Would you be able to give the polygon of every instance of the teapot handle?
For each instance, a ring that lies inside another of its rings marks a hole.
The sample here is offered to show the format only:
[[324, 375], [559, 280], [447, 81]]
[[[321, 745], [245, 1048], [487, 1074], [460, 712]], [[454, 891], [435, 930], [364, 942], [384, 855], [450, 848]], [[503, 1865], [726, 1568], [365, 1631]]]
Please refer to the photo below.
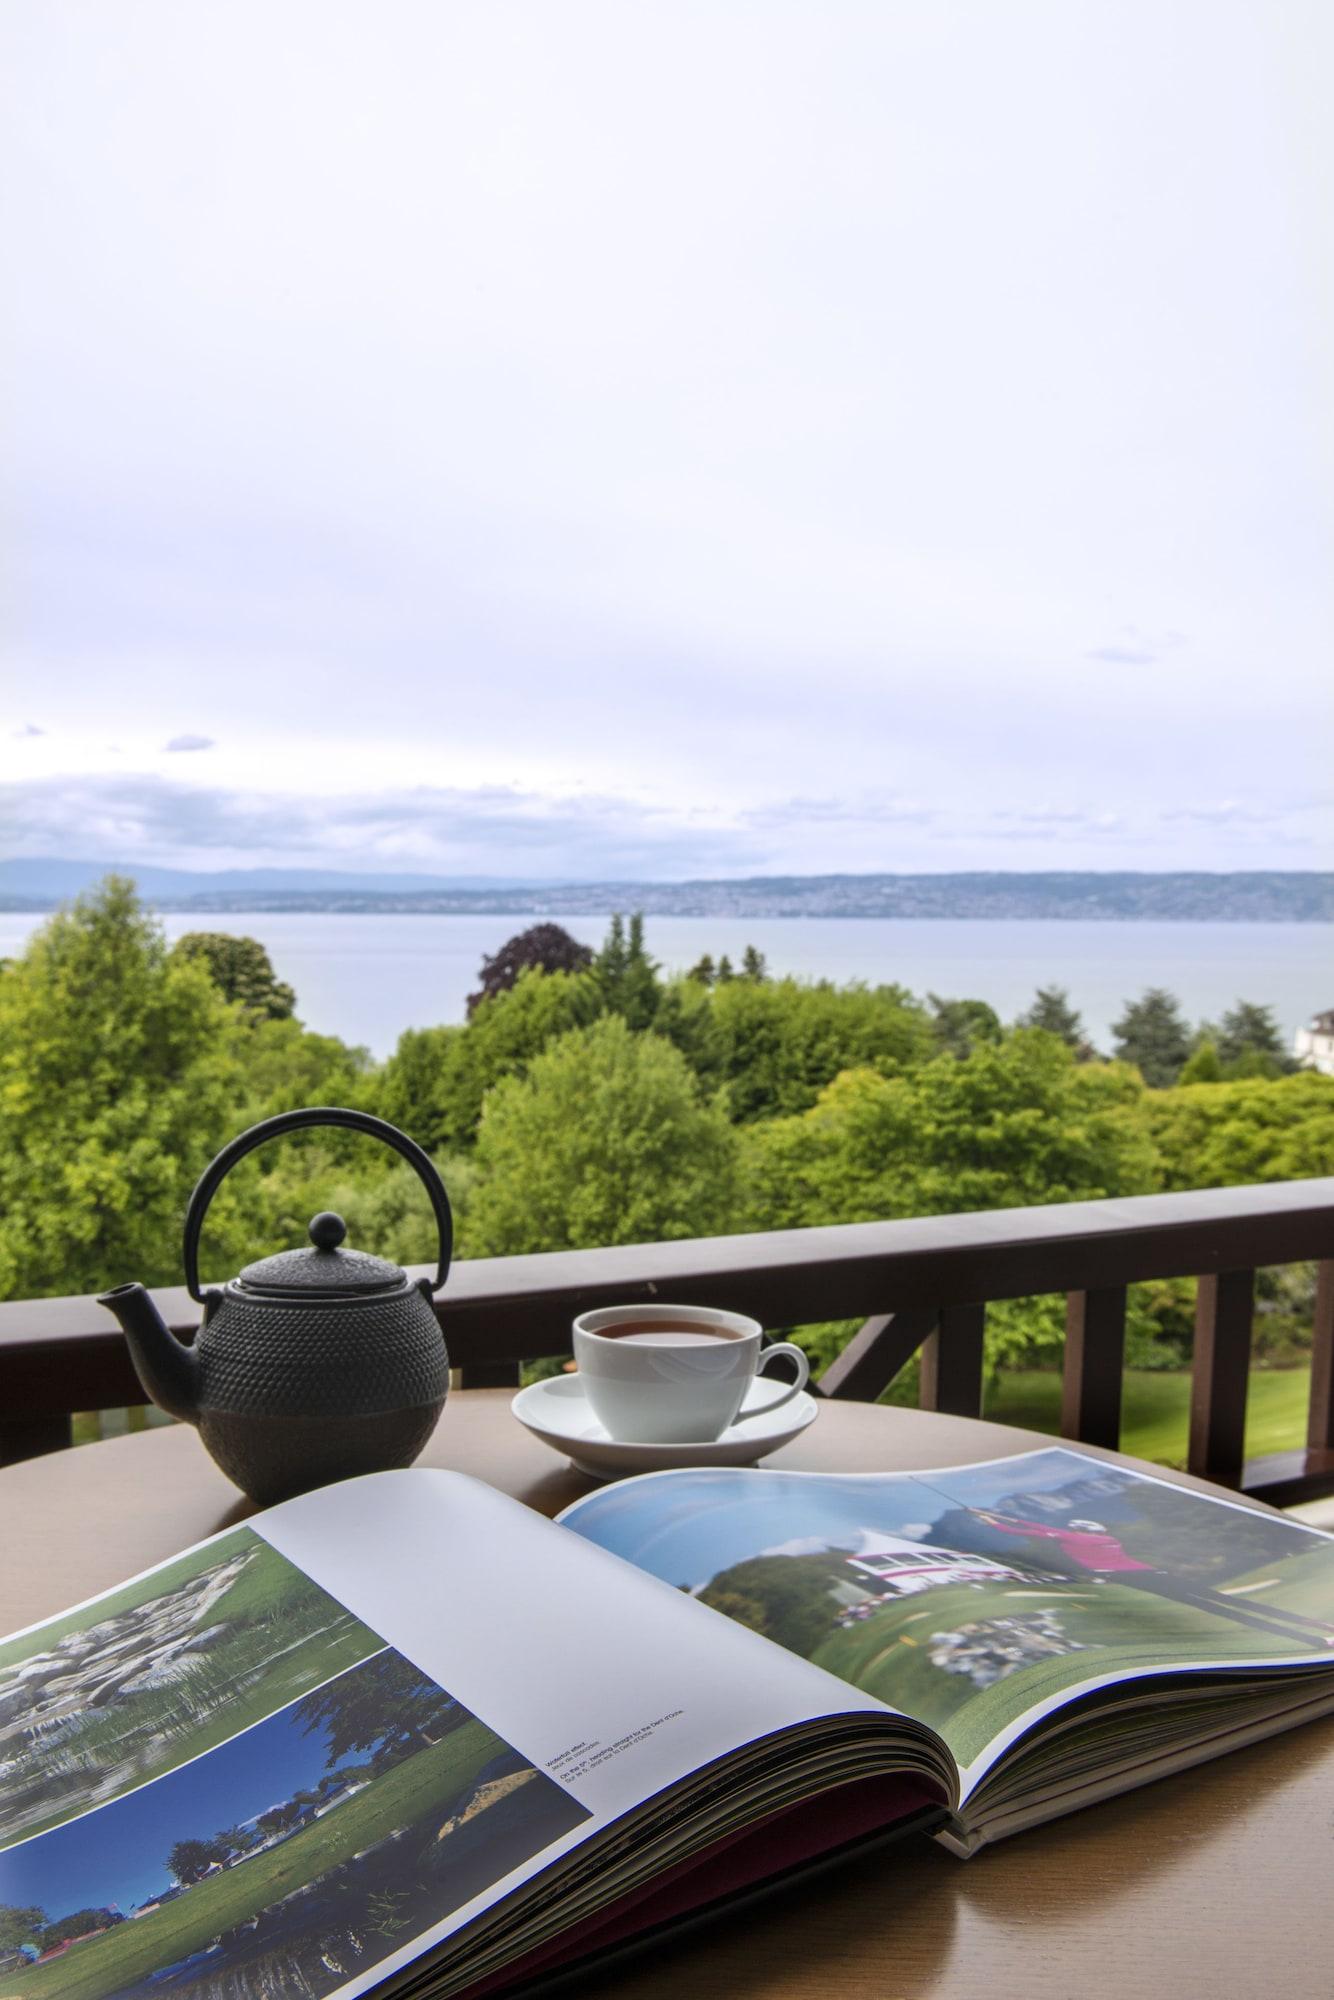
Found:
[[342, 1126], [377, 1137], [408, 1161], [428, 1191], [437, 1225], [439, 1244], [438, 1268], [431, 1290], [442, 1287], [450, 1266], [453, 1234], [452, 1215], [448, 1196], [439, 1174], [425, 1151], [398, 1128], [368, 1113], [346, 1108], [320, 1106], [281, 1113], [257, 1124], [226, 1146], [205, 1170], [191, 1196], [184, 1227], [183, 1261], [188, 1292], [196, 1302], [204, 1303], [198, 1272], [199, 1239], [207, 1210], [227, 1173], [245, 1156], [270, 1139], [297, 1129], [322, 1126]]

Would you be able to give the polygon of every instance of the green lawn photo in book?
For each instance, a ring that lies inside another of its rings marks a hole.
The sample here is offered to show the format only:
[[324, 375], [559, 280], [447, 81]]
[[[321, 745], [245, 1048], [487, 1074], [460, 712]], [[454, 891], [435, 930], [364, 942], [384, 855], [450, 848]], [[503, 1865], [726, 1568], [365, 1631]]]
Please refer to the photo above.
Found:
[[377, 1475], [301, 1496], [0, 1647], [0, 1988], [7, 2000], [108, 2000], [151, 1993], [179, 2000], [316, 2000], [365, 1992], [481, 1996], [588, 1962], [689, 1913], [873, 1836], [926, 1827], [959, 1854], [1334, 1708], [1334, 1539], [1299, 1525], [1059, 1447], [937, 1473], [840, 1476], [741, 1471], [659, 1473], [592, 1492], [554, 1524], [462, 1475], [423, 1470]]

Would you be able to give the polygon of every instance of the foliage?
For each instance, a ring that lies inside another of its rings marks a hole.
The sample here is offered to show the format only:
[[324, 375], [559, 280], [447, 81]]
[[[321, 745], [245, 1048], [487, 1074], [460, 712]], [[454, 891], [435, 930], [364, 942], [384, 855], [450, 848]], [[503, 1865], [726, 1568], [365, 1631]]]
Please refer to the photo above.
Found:
[[627, 936], [622, 917], [613, 915], [607, 940], [593, 963], [593, 973], [607, 1011], [619, 1014], [632, 1029], [644, 1029], [651, 1025], [658, 1009], [661, 995], [657, 964], [648, 955], [644, 940], [644, 920], [641, 912], [631, 917]]
[[181, 937], [173, 948], [174, 954], [201, 963], [214, 986], [228, 1002], [239, 1006], [248, 1020], [285, 1019], [292, 1016], [297, 1001], [293, 987], [277, 980], [268, 952], [256, 938], [214, 932], [190, 932]]
[[1177, 1080], [1179, 1085], [1215, 1083], [1223, 1079], [1223, 1071], [1216, 1043], [1212, 1038], [1206, 1037], [1198, 1039], [1191, 1054], [1180, 1072]]
[[49, 1950], [68, 1940], [85, 1936], [94, 1931], [104, 1930], [124, 1920], [122, 1913], [114, 1912], [105, 1907], [85, 1906], [46, 1924], [33, 1940], [43, 1950]]
[[488, 1095], [478, 1140], [475, 1212], [468, 1223], [469, 1254], [490, 1255], [680, 1238], [726, 1231], [733, 1209], [736, 1139], [720, 1109], [705, 1101], [681, 1054], [658, 1035], [635, 1035], [618, 1015], [610, 1015], [562, 1037], [532, 1061], [526, 1076], [503, 1079]]
[[141, 909], [130, 882], [110, 876], [100, 887], [50, 919], [0, 977], [0, 1285], [7, 1296], [38, 1296], [54, 1290], [86, 1292], [133, 1278], [161, 1284], [178, 1276], [177, 1237], [188, 1194], [222, 1135], [234, 1129], [244, 1078], [234, 1047], [234, 1017], [199, 962], [167, 951], [159, 925]]
[[326, 1766], [331, 1769], [354, 1751], [367, 1751], [372, 1768], [379, 1771], [472, 1719], [467, 1710], [402, 1655], [387, 1649], [351, 1672], [308, 1695], [297, 1704], [295, 1712], [306, 1734], [323, 1730], [326, 1743]]
[[933, 993], [928, 993], [927, 999], [932, 1012], [936, 1043], [939, 1048], [960, 1059], [967, 1058], [980, 1044], [998, 1042], [1003, 1034], [999, 1016], [986, 1002], [974, 999], [944, 999]]
[[1172, 1091], [1150, 1091], [1145, 1100], [1149, 1127], [1161, 1164], [1161, 1186], [1170, 1191], [1312, 1177], [1334, 1173], [1334, 1080], [1310, 1070], [1279, 1078], [1182, 1085]]
[[1092, 1059], [1094, 1053], [1084, 1031], [1081, 1015], [1070, 1005], [1068, 990], [1058, 985], [1038, 989], [1033, 1004], [1015, 1025], [1038, 1028], [1058, 1037], [1085, 1059]]
[[595, 1019], [606, 1004], [596, 973], [522, 971], [513, 989], [478, 1005], [466, 1029], [440, 1028], [406, 1032], [378, 1081], [377, 1107], [382, 1115], [405, 1128], [429, 1151], [470, 1145], [475, 1137], [486, 1092], [503, 1078], [524, 1075], [531, 1060], [556, 1038]]
[[34, 1942], [36, 1934], [48, 1923], [45, 1911], [37, 1906], [24, 1906], [0, 1904], [0, 1950], [16, 1948], [24, 1944]]
[[1020, 1030], [961, 1059], [947, 1056], [891, 1078], [864, 1069], [845, 1073], [823, 1091], [814, 1109], [798, 1118], [772, 1120], [745, 1135], [746, 1226], [763, 1229], [1040, 1204], [1149, 1191], [1155, 1184], [1155, 1160], [1142, 1121], [1143, 1088], [1134, 1073], [1116, 1065], [1078, 1064], [1065, 1044], [1039, 1030]]
[[592, 950], [576, 940], [561, 926], [551, 921], [531, 927], [511, 938], [493, 955], [483, 958], [480, 974], [480, 989], [468, 997], [467, 1011], [469, 1019], [484, 1000], [493, 999], [513, 988], [523, 972], [530, 970], [579, 973], [587, 970], [594, 960]]
[[843, 1576], [845, 1567], [836, 1555], [813, 1554], [805, 1556], [762, 1556], [744, 1560], [715, 1577], [698, 1595], [705, 1604], [734, 1616], [740, 1611], [742, 1622], [780, 1644], [808, 1658], [830, 1630], [837, 1608], [830, 1594], [831, 1586]]
[[729, 1117], [739, 1125], [803, 1111], [814, 1104], [820, 1091], [845, 1069], [864, 1066], [886, 1073], [924, 1061], [931, 1051], [931, 1029], [923, 1011], [905, 990], [896, 986], [838, 988], [791, 979], [755, 981], [740, 978], [718, 984], [702, 1009], [676, 987], [669, 990], [658, 1023], [684, 1050], [707, 1090], [721, 1090]]
[[225, 1863], [229, 1850], [218, 1837], [210, 1838], [189, 1838], [177, 1841], [166, 1858], [165, 1867], [178, 1883], [188, 1885], [202, 1880], [212, 1866]]
[[1113, 1024], [1115, 1060], [1137, 1066], [1147, 1085], [1160, 1088], [1174, 1084], [1190, 1053], [1191, 1037], [1175, 997], [1163, 988], [1148, 988], [1138, 1001], [1128, 1002], [1120, 1020]]
[[1218, 1055], [1228, 1077], [1277, 1076], [1290, 1072], [1295, 1066], [1286, 1048], [1272, 1008], [1240, 1000], [1223, 1016], [1217, 1041]]

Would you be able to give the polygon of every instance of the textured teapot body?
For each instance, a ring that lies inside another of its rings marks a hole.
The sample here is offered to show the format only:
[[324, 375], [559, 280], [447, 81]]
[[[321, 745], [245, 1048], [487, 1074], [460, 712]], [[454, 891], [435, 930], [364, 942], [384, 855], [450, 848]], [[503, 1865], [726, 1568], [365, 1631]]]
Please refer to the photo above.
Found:
[[193, 1419], [208, 1450], [228, 1476], [262, 1504], [328, 1480], [412, 1463], [429, 1439], [445, 1403], [450, 1375], [445, 1344], [431, 1304], [429, 1284], [406, 1284], [396, 1293], [334, 1301], [257, 1296], [235, 1279], [220, 1291], [206, 1295], [206, 1315], [197, 1339], [197, 1401]]
[[[187, 1348], [167, 1327], [141, 1284], [123, 1285], [101, 1299], [122, 1323], [143, 1388], [167, 1412], [193, 1424], [218, 1465], [254, 1500], [266, 1505], [336, 1479], [410, 1464], [424, 1447], [440, 1415], [448, 1391], [448, 1359], [432, 1299], [449, 1271], [453, 1222], [445, 1190], [429, 1158], [405, 1134], [363, 1112], [320, 1107], [279, 1115], [245, 1133], [214, 1159], [194, 1191], [186, 1217], [184, 1254], [187, 1288], [204, 1309], [197, 1339]], [[440, 1239], [437, 1279], [412, 1281], [397, 1265], [341, 1246], [346, 1229], [340, 1217], [325, 1211], [310, 1222], [312, 1248], [278, 1253], [248, 1266], [225, 1286], [200, 1289], [198, 1266], [200, 1232], [209, 1203], [227, 1172], [252, 1149], [280, 1133], [311, 1125], [342, 1125], [377, 1136], [411, 1162], [430, 1195]]]

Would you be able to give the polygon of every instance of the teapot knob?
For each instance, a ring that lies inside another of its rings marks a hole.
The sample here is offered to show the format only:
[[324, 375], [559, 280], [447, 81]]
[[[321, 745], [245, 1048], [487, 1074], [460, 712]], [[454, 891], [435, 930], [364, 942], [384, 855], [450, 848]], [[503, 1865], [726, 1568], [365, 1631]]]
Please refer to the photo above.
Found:
[[312, 1242], [319, 1251], [335, 1251], [347, 1235], [346, 1225], [342, 1217], [331, 1211], [324, 1211], [313, 1217], [308, 1226], [308, 1233]]

